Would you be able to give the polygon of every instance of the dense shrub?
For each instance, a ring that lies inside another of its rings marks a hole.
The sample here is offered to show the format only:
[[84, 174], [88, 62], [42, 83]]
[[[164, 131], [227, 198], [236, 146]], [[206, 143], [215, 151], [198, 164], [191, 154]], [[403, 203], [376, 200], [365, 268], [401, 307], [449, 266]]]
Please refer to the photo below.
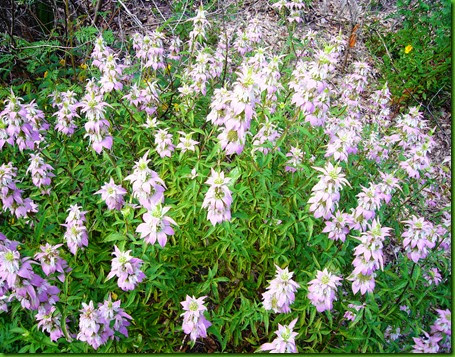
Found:
[[[437, 206], [449, 189], [446, 163], [433, 163], [428, 156], [434, 146], [431, 129], [415, 106], [392, 120], [389, 109], [390, 91], [369, 79], [370, 67], [366, 62], [354, 62], [344, 77], [335, 71], [343, 56], [345, 38], [333, 36], [328, 40], [311, 30], [300, 39], [291, 32], [284, 48], [262, 48], [262, 22], [255, 17], [236, 33], [207, 20], [205, 11], [199, 9], [186, 36], [174, 37], [161, 31], [134, 34], [128, 43], [119, 43], [113, 38], [98, 36], [88, 62], [77, 58], [77, 71], [63, 71], [59, 66], [43, 72], [38, 87], [3, 88], [0, 121], [2, 219], [0, 223], [0, 338], [4, 352], [150, 352], [205, 351], [251, 352], [259, 349], [292, 352], [355, 352], [442, 351], [450, 349], [451, 266], [450, 261], [450, 211]], [[285, 20], [299, 21], [300, 3], [279, 3]], [[206, 43], [209, 27], [215, 44]]]
[[398, 22], [397, 28], [387, 32], [383, 36], [384, 44], [376, 32], [372, 32], [371, 36], [367, 42], [369, 50], [376, 56], [382, 59], [382, 63], [379, 67], [393, 95], [395, 103], [405, 104], [410, 103], [415, 103], [415, 99], [428, 102], [433, 98], [435, 107], [445, 102], [450, 91], [451, 45], [450, 41], [451, 5], [449, 0], [433, 1], [420, 0], [416, 1], [408, 0], [397, 0], [397, 11], [388, 16]]

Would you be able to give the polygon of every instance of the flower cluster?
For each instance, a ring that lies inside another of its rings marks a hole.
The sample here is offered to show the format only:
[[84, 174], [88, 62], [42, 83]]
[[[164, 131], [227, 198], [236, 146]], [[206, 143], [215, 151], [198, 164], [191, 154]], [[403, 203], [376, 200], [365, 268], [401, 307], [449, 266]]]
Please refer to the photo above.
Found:
[[171, 152], [174, 151], [174, 146], [172, 142], [172, 135], [168, 133], [166, 129], [161, 129], [156, 133], [155, 138], [156, 150], [160, 157], [171, 157]]
[[278, 336], [271, 343], [267, 343], [263, 344], [260, 348], [261, 351], [271, 351], [271, 353], [298, 353], [297, 349], [295, 339], [299, 334], [293, 331], [293, 329], [297, 321], [296, 317], [290, 324], [284, 326], [278, 323], [278, 330], [274, 333]]
[[451, 311], [448, 309], [444, 310], [438, 309], [436, 309], [436, 313], [437, 312], [439, 316], [438, 317], [434, 323], [431, 328], [431, 332], [432, 334], [439, 333], [446, 335], [451, 336]]
[[429, 353], [446, 352], [450, 352], [451, 348], [451, 311], [448, 309], [444, 310], [436, 309], [438, 316], [431, 328], [430, 334], [424, 331], [423, 332], [426, 337], [413, 338], [415, 344], [412, 352], [417, 353]]
[[77, 205], [71, 205], [69, 209], [68, 208], [69, 213], [66, 219], [65, 224], [62, 224], [66, 229], [64, 236], [67, 242], [68, 247], [71, 253], [75, 255], [78, 249], [79, 248], [83, 249], [84, 245], [86, 248], [88, 245], [88, 235], [87, 230], [84, 224], [86, 220], [85, 215], [86, 211], [81, 211], [81, 207]]
[[44, 113], [38, 109], [36, 102], [32, 102], [27, 105], [22, 104], [22, 98], [16, 96], [11, 89], [11, 95], [7, 98], [5, 107], [0, 113], [0, 151], [6, 143], [18, 147], [21, 152], [25, 149], [35, 150], [43, 139], [42, 134], [50, 127], [44, 119]]
[[289, 16], [287, 17], [287, 21], [291, 23], [295, 22], [299, 23], [303, 21], [301, 17], [300, 16], [300, 10], [302, 10], [304, 6], [304, 4], [303, 0], [296, 0], [288, 1], [284, 0], [280, 0], [271, 6], [275, 8], [279, 11], [284, 11], [286, 8], [289, 12]]
[[[42, 309], [49, 311], [54, 304], [59, 301], [58, 295], [60, 291], [57, 287], [50, 285], [48, 281], [35, 274], [32, 268], [32, 264], [37, 264], [28, 257], [22, 257], [18, 249], [19, 243], [8, 239], [0, 232], [0, 297], [4, 297], [9, 293], [8, 302], [16, 298], [21, 304], [22, 308], [30, 310], [37, 310]], [[2, 301], [0, 309], [6, 311], [7, 307]]]
[[361, 243], [354, 250], [355, 259], [353, 260], [354, 270], [348, 280], [352, 280], [352, 288], [355, 295], [360, 290], [362, 295], [368, 292], [372, 292], [375, 286], [374, 271], [380, 268], [382, 271], [384, 263], [383, 252], [384, 240], [389, 234], [390, 228], [382, 227], [377, 220], [373, 220], [368, 231], [363, 233], [359, 239]]
[[157, 240], [161, 247], [163, 247], [166, 245], [168, 235], [169, 236], [174, 235], [174, 231], [170, 224], [177, 225], [177, 224], [171, 217], [164, 215], [169, 211], [170, 207], [163, 207], [159, 204], [152, 209], [147, 212], [143, 214], [143, 218], [144, 222], [137, 227], [136, 232], [141, 233], [141, 238], [145, 239], [145, 243], [154, 244]]
[[110, 150], [113, 144], [113, 138], [109, 133], [110, 124], [105, 115], [105, 111], [110, 105], [104, 101], [102, 93], [97, 85], [91, 80], [87, 84], [86, 89], [86, 93], [80, 102], [81, 112], [85, 114], [86, 119], [88, 120], [85, 124], [86, 136], [88, 136], [90, 140], [93, 149], [99, 154], [102, 152], [103, 148]]
[[204, 300], [206, 296], [201, 297], [197, 299], [193, 296], [191, 297], [187, 295], [185, 301], [182, 301], [181, 304], [185, 312], [180, 315], [183, 316], [183, 321], [182, 328], [185, 334], [189, 334], [192, 341], [196, 341], [196, 339], [200, 337], [203, 338], [207, 337], [207, 328], [211, 326], [211, 323], [205, 318], [204, 313], [207, 309], [204, 305]]
[[146, 112], [147, 116], [151, 116], [156, 112], [159, 99], [159, 92], [156, 81], [151, 81], [145, 80], [143, 82], [145, 88], [141, 89], [137, 84], [133, 84], [130, 89], [129, 93], [122, 98], [126, 100], [131, 104], [136, 107], [140, 111]]
[[24, 217], [28, 217], [30, 213], [37, 212], [37, 205], [33, 202], [31, 198], [23, 198], [22, 193], [24, 192], [17, 187], [18, 180], [16, 178], [17, 170], [10, 161], [8, 164], [2, 164], [0, 167], [0, 197], [2, 201], [3, 211], [9, 210], [11, 214], [15, 214], [17, 218]]
[[416, 263], [421, 259], [424, 259], [428, 253], [428, 249], [432, 249], [435, 245], [434, 232], [432, 229], [432, 224], [424, 220], [424, 218], [417, 218], [416, 216], [412, 216], [410, 220], [403, 221], [408, 225], [402, 235], [403, 239], [403, 245], [409, 259]]
[[121, 210], [123, 206], [124, 202], [124, 195], [128, 192], [124, 188], [119, 185], [116, 185], [113, 179], [111, 177], [109, 182], [104, 184], [99, 191], [95, 192], [95, 194], [101, 194], [102, 199], [106, 202], [109, 210]]
[[[126, 313], [120, 306], [121, 301], [112, 302], [111, 297], [102, 304], [99, 304], [96, 310], [92, 301], [87, 304], [82, 302], [82, 306], [79, 323], [79, 333], [76, 335], [78, 340], [86, 342], [96, 350], [110, 339], [114, 339], [114, 333], [119, 332], [128, 338], [128, 333], [126, 328], [130, 325], [131, 316]], [[113, 320], [114, 322], [113, 328], [109, 326]]]
[[72, 270], [64, 259], [60, 257], [58, 249], [62, 246], [62, 244], [52, 245], [46, 242], [45, 246], [41, 245], [40, 248], [41, 251], [35, 254], [34, 258], [40, 262], [42, 269], [46, 276], [58, 272], [58, 279], [63, 282], [65, 279], [65, 274]]
[[349, 182], [345, 179], [345, 175], [341, 173], [341, 167], [335, 166], [335, 168], [329, 161], [324, 168], [314, 167], [314, 169], [323, 173], [319, 177], [319, 181], [312, 189], [313, 193], [308, 202], [310, 205], [310, 212], [314, 212], [315, 219], [316, 218], [322, 217], [327, 220], [331, 217], [340, 198], [340, 189], [345, 185], [349, 185]]
[[31, 173], [32, 181], [35, 186], [39, 188], [42, 186], [46, 186], [49, 188], [41, 190], [43, 194], [49, 194], [50, 190], [51, 178], [56, 176], [51, 172], [54, 168], [50, 165], [45, 163], [41, 155], [39, 154], [30, 154], [30, 164], [27, 170], [27, 174], [29, 172]]
[[322, 232], [328, 233], [328, 238], [336, 241], [337, 240], [345, 241], [346, 237], [350, 230], [349, 227], [351, 216], [338, 210], [332, 217], [330, 221], [325, 222], [326, 225]]
[[290, 158], [286, 163], [285, 171], [290, 172], [295, 172], [302, 169], [301, 165], [302, 165], [304, 157], [304, 153], [300, 148], [296, 147], [291, 147], [290, 152], [288, 152], [285, 156]]
[[290, 306], [295, 300], [295, 293], [300, 286], [292, 278], [294, 273], [288, 271], [288, 268], [282, 269], [276, 265], [277, 272], [275, 278], [271, 280], [266, 292], [263, 295], [263, 305], [266, 310], [272, 310], [276, 313], [288, 313], [291, 311]]
[[326, 267], [323, 271], [317, 271], [317, 275], [315, 279], [311, 280], [308, 284], [308, 290], [309, 292], [308, 297], [313, 305], [315, 306], [318, 312], [322, 312], [326, 310], [331, 310], [333, 306], [333, 301], [337, 299], [335, 294], [337, 286], [341, 285], [340, 281], [343, 279], [327, 271]]
[[179, 139], [180, 143], [176, 147], [182, 151], [182, 153], [183, 153], [187, 151], [195, 151], [196, 146], [194, 146], [200, 143], [192, 139], [192, 133], [187, 134], [183, 132], [179, 131], [179, 133], [181, 136]]
[[[360, 311], [365, 307], [365, 304], [360, 305], [350, 304], [349, 303], [348, 308], [351, 310], [346, 310], [345, 315], [344, 313], [344, 318], [348, 320], [349, 321], [354, 321], [357, 314]], [[353, 312], [355, 311], [356, 313]]]
[[257, 151], [262, 152], [265, 156], [271, 151], [270, 146], [275, 147], [276, 142], [281, 134], [281, 130], [274, 124], [267, 119], [265, 123], [260, 123], [258, 133], [253, 137], [253, 141], [252, 143], [253, 147], [252, 151], [253, 153]]
[[189, 35], [189, 48], [193, 51], [195, 43], [202, 42], [205, 38], [205, 33], [206, 29], [210, 26], [209, 22], [206, 18], [207, 11], [204, 11], [201, 5], [198, 9], [195, 17], [191, 19], [193, 23], [193, 28]]
[[333, 47], [326, 47], [326, 51], [319, 51], [316, 60], [312, 62], [299, 61], [295, 69], [292, 74], [292, 78], [288, 85], [294, 92], [291, 102], [298, 107], [305, 117], [305, 121], [310, 123], [313, 126], [321, 126], [325, 124], [330, 103], [330, 95], [327, 82], [327, 76], [335, 67], [338, 58], [338, 54]]
[[57, 116], [57, 121], [55, 127], [56, 130], [66, 135], [71, 136], [74, 132], [77, 127], [75, 123], [75, 118], [79, 117], [77, 111], [79, 104], [77, 101], [75, 92], [69, 90], [61, 93], [57, 91], [52, 94], [52, 106], [58, 108], [57, 112], [52, 115]]
[[114, 245], [114, 251], [112, 254], [116, 256], [112, 261], [112, 265], [111, 272], [107, 275], [107, 281], [116, 275], [118, 279], [117, 283], [120, 288], [125, 291], [134, 290], [135, 286], [142, 281], [145, 277], [145, 275], [140, 269], [143, 262], [141, 259], [135, 258], [130, 255], [131, 249], [125, 252], [118, 249], [116, 245]]
[[152, 68], [156, 70], [165, 68], [164, 59], [164, 55], [165, 51], [163, 42], [165, 38], [164, 34], [158, 30], [154, 31], [154, 32], [143, 35], [136, 33], [133, 36], [133, 47], [136, 52], [136, 56], [140, 59], [142, 64], [144, 68]]
[[149, 168], [148, 164], [151, 160], [147, 158], [149, 152], [146, 152], [142, 158], [138, 161], [135, 164], [133, 173], [126, 177], [125, 180], [132, 182], [133, 197], [137, 198], [143, 207], [150, 210], [156, 205], [164, 202], [165, 182], [159, 177], [157, 173]]
[[213, 225], [215, 225], [224, 221], [230, 221], [231, 215], [230, 207], [232, 202], [231, 192], [227, 186], [230, 180], [229, 178], [225, 178], [224, 172], [218, 172], [212, 169], [211, 170], [211, 177], [205, 182], [210, 186], [205, 196], [202, 207], [208, 209], [208, 213], [207, 217]]
[[418, 337], [420, 338], [413, 337], [414, 342], [415, 344], [412, 351], [414, 353], [437, 353], [439, 350], [439, 346], [438, 342], [442, 339], [442, 336], [438, 334], [432, 335], [430, 336], [427, 332], [423, 331], [425, 337]]
[[51, 341], [57, 341], [61, 337], [63, 337], [63, 333], [61, 325], [61, 313], [57, 310], [55, 306], [51, 306], [51, 307], [47, 309], [44, 307], [40, 307], [35, 317], [38, 322], [38, 328], [48, 333], [50, 337]]

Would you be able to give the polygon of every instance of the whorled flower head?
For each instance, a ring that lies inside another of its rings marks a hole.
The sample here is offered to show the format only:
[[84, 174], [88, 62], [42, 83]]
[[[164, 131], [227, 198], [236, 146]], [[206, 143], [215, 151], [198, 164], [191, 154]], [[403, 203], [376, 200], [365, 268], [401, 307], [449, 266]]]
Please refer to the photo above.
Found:
[[437, 334], [435, 335], [430, 335], [424, 331], [423, 332], [425, 336], [426, 337], [421, 337], [419, 338], [413, 337], [415, 344], [414, 344], [412, 352], [415, 353], [436, 353], [439, 351], [439, 347], [438, 343], [442, 338], [443, 337]]
[[47, 242], [45, 246], [41, 245], [40, 248], [41, 251], [35, 254], [35, 259], [39, 260], [44, 273], [48, 276], [53, 273], [57, 272], [61, 274], [58, 275], [59, 280], [63, 282], [65, 277], [65, 272], [71, 271], [71, 268], [69, 268], [67, 263], [64, 259], [60, 257], [58, 249], [63, 244], [51, 245]]
[[269, 351], [272, 353], [298, 353], [297, 349], [295, 339], [299, 334], [293, 331], [293, 329], [297, 321], [297, 317], [288, 325], [284, 325], [278, 324], [278, 330], [274, 332], [277, 336], [273, 342], [261, 345], [260, 350], [263, 351]]
[[169, 211], [170, 207], [161, 207], [161, 205], [156, 205], [153, 209], [148, 211], [149, 212], [144, 213], [143, 218], [144, 222], [137, 227], [136, 232], [140, 233], [142, 238], [148, 243], [153, 245], [157, 240], [161, 247], [165, 247], [167, 240], [167, 236], [174, 235], [174, 231], [170, 224], [177, 225], [177, 224], [171, 217], [164, 215]]
[[218, 172], [212, 169], [210, 178], [205, 183], [210, 185], [209, 189], [206, 194], [203, 202], [202, 207], [208, 209], [208, 219], [211, 221], [212, 225], [226, 221], [230, 221], [231, 217], [230, 207], [232, 202], [232, 198], [231, 193], [227, 185], [231, 179], [225, 177], [223, 172]]
[[341, 282], [342, 278], [338, 277], [333, 274], [328, 272], [326, 268], [322, 271], [317, 271], [317, 275], [315, 279], [314, 279], [308, 283], [308, 290], [309, 292], [308, 297], [313, 305], [315, 306], [318, 312], [322, 312], [326, 310], [331, 310], [333, 306], [333, 301], [337, 299], [335, 293], [337, 289], [337, 286], [341, 285], [340, 280]]
[[125, 252], [118, 249], [116, 245], [114, 245], [114, 251], [112, 254], [116, 256], [112, 260], [112, 266], [111, 271], [108, 275], [106, 280], [108, 280], [115, 276], [119, 277], [118, 278], [117, 284], [122, 290], [126, 291], [130, 290], [134, 290], [135, 286], [142, 281], [145, 277], [145, 275], [140, 269], [143, 262], [141, 259], [135, 258], [130, 255], [131, 250], [125, 251]]
[[295, 293], [300, 286], [299, 284], [292, 280], [293, 272], [289, 272], [288, 268], [282, 269], [279, 266], [275, 265], [277, 270], [275, 278], [271, 280], [266, 292], [263, 295], [263, 305], [266, 310], [272, 310], [276, 313], [287, 313], [291, 311], [290, 306], [295, 301]]
[[77, 205], [71, 205], [69, 209], [68, 208], [69, 213], [65, 224], [61, 225], [67, 228], [64, 236], [67, 242], [69, 250], [75, 255], [79, 248], [88, 247], [88, 235], [87, 230], [84, 224], [85, 220], [85, 211], [81, 211], [81, 207]]
[[191, 297], [187, 295], [185, 301], [181, 302], [183, 309], [185, 312], [180, 315], [183, 316], [183, 321], [182, 328], [185, 334], [189, 334], [192, 341], [196, 341], [196, 339], [200, 337], [204, 338], [207, 337], [207, 328], [211, 326], [211, 323], [205, 318], [204, 313], [207, 309], [204, 305], [204, 300], [206, 296], [201, 297], [197, 299], [193, 296]]
[[151, 210], [154, 206], [164, 202], [164, 192], [166, 187], [164, 182], [155, 171], [151, 170], [148, 166], [148, 163], [152, 160], [147, 158], [149, 152], [147, 151], [142, 158], [135, 162], [133, 173], [126, 177], [125, 180], [132, 182], [133, 193], [133, 197], [137, 198], [142, 206], [147, 209]]
[[113, 179], [111, 177], [109, 182], [104, 184], [99, 191], [95, 192], [95, 194], [101, 194], [103, 199], [107, 205], [110, 210], [116, 209], [120, 211], [124, 203], [124, 195], [128, 192], [124, 188], [119, 185], [116, 185]]

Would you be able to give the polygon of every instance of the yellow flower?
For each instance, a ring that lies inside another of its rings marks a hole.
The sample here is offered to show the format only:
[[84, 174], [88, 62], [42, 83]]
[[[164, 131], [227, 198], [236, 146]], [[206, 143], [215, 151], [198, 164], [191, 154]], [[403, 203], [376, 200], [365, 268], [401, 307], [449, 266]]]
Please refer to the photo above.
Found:
[[87, 70], [87, 64], [83, 63], [82, 64], [81, 62], [80, 67], [85, 70], [86, 68]]
[[407, 45], [405, 48], [405, 54], [407, 54], [411, 52], [413, 48], [412, 45]]
[[59, 62], [61, 66], [65, 66], [66, 63], [65, 59], [61, 59]]
[[179, 104], [178, 103], [174, 103], [174, 109], [175, 111], [179, 111]]
[[43, 76], [43, 78], [46, 78], [48, 74], [48, 70], [47, 72], [46, 70]]
[[116, 295], [113, 291], [111, 295], [113, 299], [113, 300], [117, 300], [118, 297], [117, 294]]

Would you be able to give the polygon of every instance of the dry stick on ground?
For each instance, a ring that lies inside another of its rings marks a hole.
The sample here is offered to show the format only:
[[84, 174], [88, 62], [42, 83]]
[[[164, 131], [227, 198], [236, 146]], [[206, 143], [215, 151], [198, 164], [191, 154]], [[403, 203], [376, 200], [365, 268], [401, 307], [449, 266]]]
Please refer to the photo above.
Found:
[[167, 20], [162, 13], [159, 8], [156, 4], [154, 0], [152, 0], [153, 3], [158, 12], [164, 21], [165, 23]]
[[96, 4], [95, 11], [94, 15], [93, 24], [96, 24], [99, 14], [99, 11], [102, 5], [103, 0], [98, 0]]
[[144, 27], [142, 23], [137, 17], [137, 16], [132, 13], [131, 12], [126, 6], [123, 2], [122, 0], [116, 0], [120, 3], [127, 13], [132, 19], [136, 24], [137, 25], [142, 29], [144, 29]]
[[[447, 136], [437, 120], [429, 108], [415, 97], [411, 91], [410, 93], [411, 97], [430, 114], [431, 117], [448, 143], [450, 143], [450, 139]], [[381, 35], [375, 28], [372, 29], [376, 32], [380, 39], [383, 45], [390, 60], [390, 61], [392, 68], [397, 74], [400, 78], [400, 74], [401, 74], [395, 66], [391, 55], [388, 49], [386, 44]], [[407, 83], [402, 79], [401, 79], [404, 85]]]
[[180, 17], [177, 21], [175, 25], [172, 30], [172, 34], [174, 35], [176, 29], [179, 24], [180, 24], [184, 14], [185, 14], [186, 9], [189, 1], [187, 1], [189, 0], [185, 1], [185, 5], [183, 9], [182, 13]]

